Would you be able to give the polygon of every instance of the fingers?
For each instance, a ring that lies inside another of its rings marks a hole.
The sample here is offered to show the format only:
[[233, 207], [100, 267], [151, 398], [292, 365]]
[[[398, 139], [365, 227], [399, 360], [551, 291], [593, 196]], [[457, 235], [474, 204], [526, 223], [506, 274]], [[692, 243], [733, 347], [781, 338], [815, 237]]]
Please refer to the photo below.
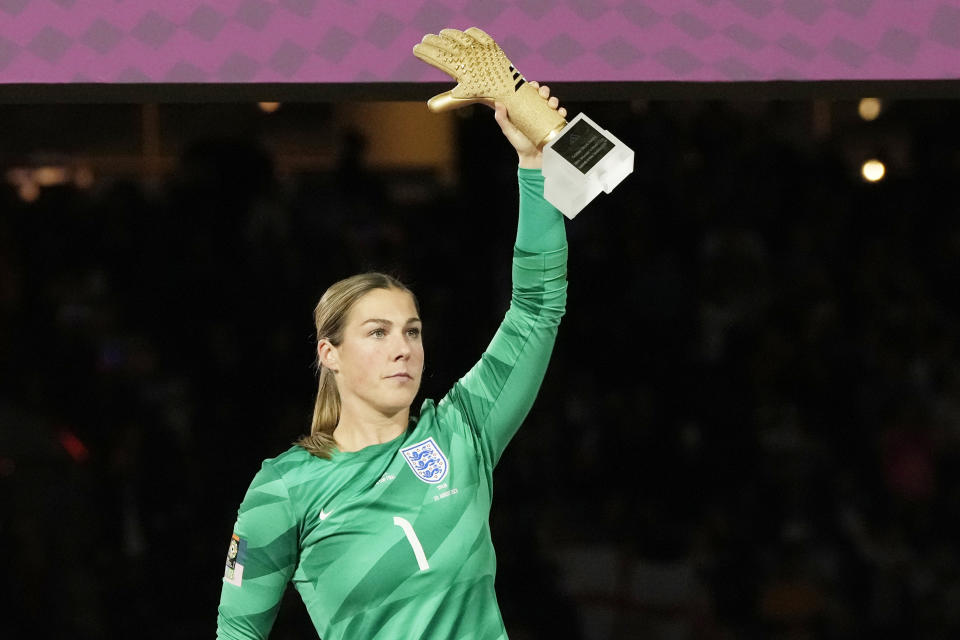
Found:
[[445, 51], [431, 44], [425, 43], [418, 43], [413, 48], [414, 55], [423, 60], [432, 64], [435, 59], [438, 62], [448, 55]]
[[496, 102], [494, 105], [495, 114], [494, 115], [496, 121], [508, 138], [518, 134], [522, 135], [516, 127], [511, 121], [505, 105], [500, 102]]
[[452, 89], [432, 97], [428, 100], [427, 105], [429, 110], [434, 113], [440, 113], [452, 109], [454, 100], [452, 96]]
[[559, 102], [558, 98], [554, 96], [550, 96], [550, 88], [546, 85], [541, 85], [535, 81], [530, 81], [529, 84], [537, 89], [540, 96], [545, 99], [550, 107], [558, 111], [559, 116], [566, 118], [567, 111], [564, 107], [559, 107]]
[[[535, 88], [537, 88], [540, 96], [545, 99], [550, 99], [550, 90], [549, 86], [545, 85], [541, 85], [536, 81], [529, 81], [529, 84]], [[557, 100], [556, 98], [552, 98], [552, 100]]]
[[438, 113], [463, 107], [471, 104], [480, 103], [490, 104], [489, 98], [458, 98], [453, 95], [454, 89], [446, 92], [439, 94], [430, 99], [427, 104], [428, 108], [431, 112]]
[[440, 38], [431, 34], [424, 37], [422, 42], [414, 46], [413, 52], [416, 57], [448, 74], [455, 78], [457, 77], [455, 68], [450, 62], [453, 56], [448, 49], [449, 44]]
[[440, 31], [440, 35], [463, 46], [469, 46], [473, 43], [473, 39], [459, 30], [447, 28]]
[[465, 33], [482, 44], [487, 46], [491, 46], [496, 44], [494, 40], [486, 33], [477, 27], [472, 27], [467, 29]]
[[495, 112], [495, 119], [501, 128], [504, 135], [517, 152], [519, 160], [519, 166], [529, 168], [538, 168], [540, 164], [540, 154], [537, 148], [520, 129], [515, 126], [509, 118], [508, 110], [503, 103], [498, 102], [494, 104]]
[[497, 101], [494, 105], [495, 114], [494, 115], [496, 121], [505, 135], [509, 138], [513, 135], [516, 128], [509, 119], [505, 105]]
[[495, 102], [494, 107], [495, 112], [494, 117], [498, 124], [503, 128], [505, 123], [509, 123], [506, 108], [503, 103], [499, 102]]
[[507, 109], [503, 103], [497, 102], [494, 105], [495, 113], [494, 117], [505, 136], [514, 148], [519, 150], [525, 147], [531, 146], [525, 135], [513, 124], [509, 117]]
[[453, 55], [459, 47], [456, 41], [442, 35], [428, 34], [423, 37], [422, 42], [423, 44], [430, 45]]

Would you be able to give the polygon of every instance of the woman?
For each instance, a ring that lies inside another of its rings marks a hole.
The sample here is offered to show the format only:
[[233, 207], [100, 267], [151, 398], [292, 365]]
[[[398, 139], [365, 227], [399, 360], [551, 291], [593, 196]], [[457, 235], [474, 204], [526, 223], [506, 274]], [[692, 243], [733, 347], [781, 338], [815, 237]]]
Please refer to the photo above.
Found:
[[[218, 639], [265, 638], [269, 633], [287, 583], [293, 581], [321, 638], [358, 640], [420, 638], [493, 640], [507, 637], [494, 593], [495, 559], [489, 527], [493, 468], [532, 405], [545, 371], [566, 298], [566, 240], [562, 215], [544, 200], [540, 152], [510, 121], [503, 105], [497, 104], [495, 119], [518, 154], [520, 193], [518, 232], [514, 251], [512, 300], [504, 321], [481, 359], [438, 404], [426, 399], [418, 417], [410, 417], [410, 407], [419, 387], [424, 361], [419, 314], [414, 296], [399, 282], [381, 274], [363, 274], [334, 284], [316, 307], [320, 385], [311, 433], [282, 455], [264, 462], [240, 507], [228, 557], [218, 616]], [[539, 87], [540, 95], [558, 108], [547, 87]]]

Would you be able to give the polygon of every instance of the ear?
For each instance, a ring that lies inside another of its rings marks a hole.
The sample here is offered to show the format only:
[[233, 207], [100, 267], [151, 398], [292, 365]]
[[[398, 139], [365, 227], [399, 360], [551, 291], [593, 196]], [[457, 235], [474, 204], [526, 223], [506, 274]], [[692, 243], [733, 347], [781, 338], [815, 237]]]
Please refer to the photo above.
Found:
[[328, 339], [324, 338], [319, 341], [317, 347], [318, 363], [336, 373], [338, 372], [338, 357], [337, 348]]

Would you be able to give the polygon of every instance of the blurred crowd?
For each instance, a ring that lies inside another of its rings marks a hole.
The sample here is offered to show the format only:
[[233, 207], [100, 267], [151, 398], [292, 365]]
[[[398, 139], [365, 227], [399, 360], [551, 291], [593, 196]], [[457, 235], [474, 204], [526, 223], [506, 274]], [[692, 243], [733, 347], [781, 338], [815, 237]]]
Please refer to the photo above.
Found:
[[[569, 308], [540, 397], [496, 471], [493, 531], [499, 558], [497, 593], [511, 639], [956, 637], [960, 630], [960, 466], [960, 300], [960, 206], [953, 190], [960, 175], [960, 102], [893, 102], [874, 124], [839, 116], [854, 105], [832, 104], [833, 120], [817, 122], [811, 103], [644, 102], [575, 104], [637, 151], [635, 173], [570, 223]], [[11, 185], [0, 185], [0, 543], [5, 552], [0, 635], [11, 638], [212, 638], [225, 556], [237, 507], [256, 469], [307, 430], [315, 391], [312, 309], [327, 284], [370, 268], [396, 274], [417, 292], [425, 322], [427, 369], [421, 397], [439, 398], [479, 356], [507, 307], [516, 203], [515, 159], [488, 112], [476, 107], [457, 120], [461, 162], [452, 185], [426, 172], [373, 172], [363, 163], [362, 140], [346, 133], [335, 169], [283, 177], [257, 139], [199, 138], [182, 150], [176, 169], [157, 185], [104, 177], [91, 188], [47, 187], [34, 202], [23, 202]], [[314, 632], [296, 595], [288, 593], [272, 638], [309, 638]], [[859, 177], [859, 154], [872, 143], [889, 170], [875, 185]]]

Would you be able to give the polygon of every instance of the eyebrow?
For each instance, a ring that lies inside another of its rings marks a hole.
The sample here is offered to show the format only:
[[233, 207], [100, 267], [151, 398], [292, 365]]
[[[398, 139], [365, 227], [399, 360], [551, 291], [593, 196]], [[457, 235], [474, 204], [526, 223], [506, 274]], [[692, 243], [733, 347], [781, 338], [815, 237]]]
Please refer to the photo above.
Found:
[[[372, 318], [365, 320], [362, 324], [374, 323], [387, 325], [391, 325], [394, 323], [390, 320], [379, 318]], [[421, 322], [420, 318], [416, 317], [412, 317], [407, 320], [405, 324], [408, 324], [417, 322]]]

